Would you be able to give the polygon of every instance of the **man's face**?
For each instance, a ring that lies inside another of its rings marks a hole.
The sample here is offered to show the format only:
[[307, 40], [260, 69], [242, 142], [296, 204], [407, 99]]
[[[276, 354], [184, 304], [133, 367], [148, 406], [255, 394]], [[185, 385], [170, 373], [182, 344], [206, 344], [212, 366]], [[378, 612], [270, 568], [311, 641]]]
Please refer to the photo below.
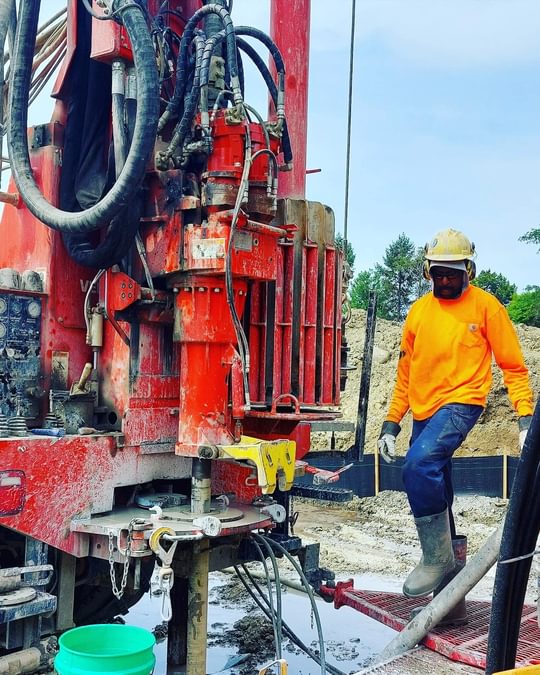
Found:
[[431, 268], [430, 275], [433, 280], [433, 290], [435, 297], [443, 299], [455, 299], [461, 296], [463, 288], [463, 278], [464, 272], [459, 270], [442, 266], [436, 266]]

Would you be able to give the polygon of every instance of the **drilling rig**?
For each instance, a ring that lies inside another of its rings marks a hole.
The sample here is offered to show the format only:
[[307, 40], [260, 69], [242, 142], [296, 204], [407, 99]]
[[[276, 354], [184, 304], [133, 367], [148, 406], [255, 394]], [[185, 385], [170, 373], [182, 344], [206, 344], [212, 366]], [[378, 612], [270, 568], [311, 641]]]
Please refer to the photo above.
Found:
[[[2, 37], [9, 39], [9, 70], [5, 114], [11, 175], [0, 225], [0, 647], [4, 659], [26, 659], [26, 673], [43, 667], [49, 657], [47, 637], [86, 623], [105, 622], [132, 606], [148, 588], [156, 562], [169, 626], [168, 665], [185, 665], [188, 675], [205, 674], [208, 573], [251, 558], [250, 533], [263, 531], [296, 556], [305, 548], [290, 532], [289, 494], [309, 447], [312, 422], [337, 419], [345, 346], [343, 326], [343, 254], [335, 242], [334, 217], [328, 206], [305, 200], [309, 0], [271, 1], [271, 38], [257, 28], [233, 25], [232, 0], [69, 0], [65, 10], [39, 29], [39, 0], [5, 1], [0, 8]], [[51, 121], [28, 128], [28, 107], [57, 65]], [[251, 105], [242, 64], [253, 61], [270, 99], [264, 115]]]

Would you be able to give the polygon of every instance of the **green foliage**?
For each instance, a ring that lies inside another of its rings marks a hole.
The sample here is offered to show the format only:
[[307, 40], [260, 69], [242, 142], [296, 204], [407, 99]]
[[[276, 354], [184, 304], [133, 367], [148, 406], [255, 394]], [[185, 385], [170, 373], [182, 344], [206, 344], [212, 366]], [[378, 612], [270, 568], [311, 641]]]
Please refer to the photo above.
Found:
[[404, 319], [412, 301], [416, 299], [430, 290], [430, 283], [422, 277], [423, 253], [423, 248], [416, 249], [414, 244], [405, 234], [401, 234], [398, 239], [392, 242], [386, 249], [382, 264], [377, 264], [373, 269], [362, 271], [356, 276], [351, 286], [350, 294], [351, 306], [367, 310], [369, 298], [369, 293], [373, 288], [377, 293], [377, 316], [381, 318], [400, 321]]
[[380, 309], [381, 301], [384, 301], [381, 295], [382, 287], [380, 277], [376, 271], [372, 269], [360, 272], [354, 279], [350, 289], [350, 301], [352, 307], [367, 310], [368, 306], [370, 290], [376, 290], [378, 298], [378, 308], [377, 315], [380, 316]]
[[512, 299], [507, 308], [510, 318], [516, 323], [521, 323], [532, 326], [540, 327], [540, 288], [536, 287], [536, 290], [525, 292], [521, 294], [515, 294]]
[[507, 305], [512, 299], [517, 290], [516, 285], [511, 283], [504, 275], [493, 272], [490, 269], [481, 271], [477, 278], [472, 281], [472, 284], [481, 288], [496, 296], [503, 305]]
[[413, 300], [417, 297], [420, 264], [417, 250], [411, 239], [403, 233], [388, 246], [385, 252], [382, 265], [377, 265], [376, 269], [381, 278], [381, 282], [384, 289], [384, 309], [387, 317], [393, 320], [400, 321], [404, 319]]
[[[354, 270], [355, 258], [356, 256], [353, 248], [350, 242], [347, 240], [346, 247], [345, 259], [349, 266], [352, 275]], [[344, 250], [344, 240], [342, 235], [338, 233], [335, 238], [335, 244], [339, 249]]]
[[524, 236], [519, 237], [519, 241], [522, 241], [526, 243], [530, 243], [538, 245], [539, 247], [537, 252], [540, 252], [540, 228], [533, 228], [523, 235]]

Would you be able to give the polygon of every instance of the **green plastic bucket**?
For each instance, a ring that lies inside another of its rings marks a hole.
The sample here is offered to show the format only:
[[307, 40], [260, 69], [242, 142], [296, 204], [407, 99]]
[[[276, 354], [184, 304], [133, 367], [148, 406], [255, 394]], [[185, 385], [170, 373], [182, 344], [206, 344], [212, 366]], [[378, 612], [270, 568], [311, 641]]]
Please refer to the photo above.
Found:
[[153, 650], [155, 638], [152, 633], [139, 627], [116, 624], [99, 624], [74, 628], [62, 634], [59, 639], [59, 651], [54, 661], [55, 671], [60, 675], [92, 675], [96, 673], [110, 675], [149, 675], [153, 672], [155, 661]]

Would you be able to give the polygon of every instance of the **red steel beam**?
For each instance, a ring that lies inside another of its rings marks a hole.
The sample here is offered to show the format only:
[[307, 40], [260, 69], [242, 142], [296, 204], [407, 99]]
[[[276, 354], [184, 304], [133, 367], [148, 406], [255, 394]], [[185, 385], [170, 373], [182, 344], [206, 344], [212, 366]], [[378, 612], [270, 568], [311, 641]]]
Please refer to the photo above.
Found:
[[293, 155], [293, 169], [289, 172], [281, 172], [279, 179], [278, 197], [305, 198], [306, 176], [308, 92], [310, 16], [311, 0], [272, 0], [271, 7], [270, 27], [271, 36], [283, 56], [286, 71], [285, 86], [285, 98], [286, 114]]

